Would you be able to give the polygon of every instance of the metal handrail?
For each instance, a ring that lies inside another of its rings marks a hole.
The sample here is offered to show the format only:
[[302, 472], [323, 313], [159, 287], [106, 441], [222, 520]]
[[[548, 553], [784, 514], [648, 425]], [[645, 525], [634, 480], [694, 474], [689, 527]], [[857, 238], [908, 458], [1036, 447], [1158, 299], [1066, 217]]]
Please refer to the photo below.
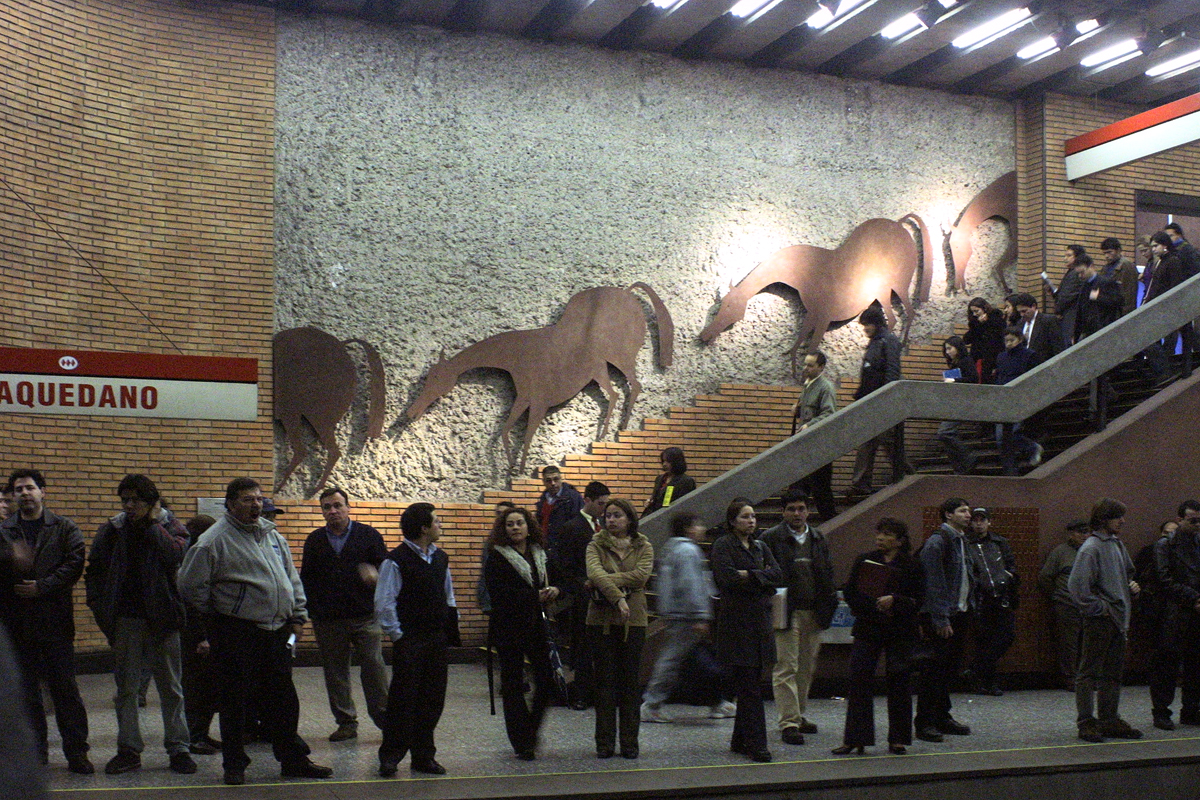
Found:
[[729, 500], [742, 495], [756, 502], [779, 493], [782, 489], [907, 419], [924, 419], [1011, 423], [1023, 421], [1076, 389], [1089, 383], [1200, 315], [1200, 275], [1187, 280], [1004, 386], [905, 380], [893, 382], [755, 456], [675, 501], [671, 506], [646, 516], [638, 526], [657, 546], [667, 536], [669, 516], [683, 511], [698, 514], [708, 525], [721, 521]]

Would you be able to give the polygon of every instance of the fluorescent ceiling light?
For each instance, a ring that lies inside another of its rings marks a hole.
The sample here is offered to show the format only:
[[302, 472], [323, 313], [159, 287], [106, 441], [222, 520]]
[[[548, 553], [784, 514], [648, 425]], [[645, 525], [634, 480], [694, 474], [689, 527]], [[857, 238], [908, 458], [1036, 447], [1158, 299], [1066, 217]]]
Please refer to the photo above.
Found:
[[[818, 29], [823, 28], [836, 19], [845, 16], [849, 11], [862, 4], [864, 0], [828, 0], [819, 4], [818, 10], [811, 15], [806, 21], [809, 26]], [[830, 10], [836, 3], [836, 11]]]
[[1140, 51], [1136, 50], [1132, 52], [1108, 62], [1101, 64], [1093, 69], [1093, 73], [1099, 72], [1110, 68], [1142, 55]]
[[1099, 22], [1095, 19], [1089, 19], [1077, 23], [1075, 27], [1079, 34], [1086, 34], [1090, 32], [1098, 30], [1100, 26]]
[[1032, 14], [1026, 7], [1012, 10], [973, 29], [952, 41], [953, 46], [961, 49], [989, 43], [1015, 30], [1032, 19]]
[[940, 4], [945, 8], [948, 9], [952, 7], [956, 4], [957, 0], [939, 0]]
[[1128, 54], [1139, 52], [1137, 40], [1128, 39], [1091, 54], [1080, 61], [1080, 65], [1084, 67], [1091, 67], [1105, 64]]
[[1156, 77], [1174, 72], [1177, 70], [1184, 71], [1184, 68], [1193, 69], [1200, 66], [1200, 49], [1195, 51], [1161, 63], [1152, 67], [1145, 72], [1146, 76], [1151, 77]]
[[1053, 37], [1046, 37], [1027, 46], [1018, 52], [1017, 56], [1022, 59], [1030, 59], [1059, 51], [1060, 48]]
[[739, 0], [728, 12], [736, 17], [745, 18], [750, 16], [761, 9], [768, 3], [774, 0]]
[[881, 30], [880, 35], [888, 39], [895, 39], [908, 33], [919, 29], [926, 30], [928, 26], [917, 17], [915, 13], [909, 13], [896, 20]]

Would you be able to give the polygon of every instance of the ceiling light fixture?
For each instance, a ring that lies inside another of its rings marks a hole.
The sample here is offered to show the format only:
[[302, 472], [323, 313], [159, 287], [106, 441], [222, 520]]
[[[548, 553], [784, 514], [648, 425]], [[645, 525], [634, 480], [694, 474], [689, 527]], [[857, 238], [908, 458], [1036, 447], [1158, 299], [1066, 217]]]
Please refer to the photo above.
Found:
[[1057, 52], [1062, 48], [1055, 37], [1051, 36], [1039, 40], [1025, 47], [1017, 53], [1018, 58], [1026, 60], [1035, 58]]
[[781, 0], [739, 0], [728, 12], [735, 17], [744, 19], [753, 15], [761, 10], [765, 9], [767, 5], [776, 5]]
[[1099, 22], [1095, 19], [1089, 19], [1077, 23], [1075, 27], [1079, 34], [1086, 34], [1097, 30], [1101, 27]]
[[819, 29], [824, 28], [836, 19], [844, 17], [853, 9], [862, 4], [865, 0], [821, 0], [818, 4], [818, 9], [805, 21], [808, 26]]
[[1157, 77], [1170, 74], [1179, 74], [1200, 67], [1200, 50], [1196, 50], [1165, 62], [1153, 66], [1144, 73], [1149, 77]]
[[896, 39], [909, 33], [915, 31], [928, 29], [929, 25], [918, 17], [916, 13], [909, 13], [894, 21], [880, 31], [880, 35], [887, 39]]
[[1032, 15], [1028, 8], [1018, 8], [1010, 11], [983, 24], [978, 26], [952, 41], [954, 47], [961, 49], [985, 45], [1010, 33], [1032, 20]]
[[1138, 43], [1135, 39], [1127, 39], [1111, 46], [1095, 52], [1080, 61], [1080, 66], [1087, 68], [1104, 65], [1105, 69], [1118, 59], [1125, 61], [1130, 54], [1140, 54]]

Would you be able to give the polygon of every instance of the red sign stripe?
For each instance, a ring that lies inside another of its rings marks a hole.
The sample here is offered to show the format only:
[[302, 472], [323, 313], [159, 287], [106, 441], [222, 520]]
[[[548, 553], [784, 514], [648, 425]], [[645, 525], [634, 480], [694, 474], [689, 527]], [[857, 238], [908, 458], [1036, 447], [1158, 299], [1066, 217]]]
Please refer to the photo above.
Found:
[[1072, 138], [1065, 143], [1064, 149], [1067, 156], [1106, 143], [1195, 112], [1200, 111], [1200, 93], [1199, 93], [1150, 110], [1083, 135]]
[[256, 359], [224, 357], [194, 356], [66, 349], [43, 349], [0, 347], [0, 373], [126, 378], [143, 378], [177, 380], [200, 380], [218, 382], [257, 383], [257, 363]]

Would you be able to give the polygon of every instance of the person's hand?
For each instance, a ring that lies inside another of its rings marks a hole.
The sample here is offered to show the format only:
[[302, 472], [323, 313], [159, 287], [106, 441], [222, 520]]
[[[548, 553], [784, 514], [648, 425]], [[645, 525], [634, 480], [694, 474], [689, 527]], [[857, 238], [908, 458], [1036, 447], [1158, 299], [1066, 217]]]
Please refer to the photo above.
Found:
[[692, 628], [694, 632], [703, 635], [709, 632], [710, 627], [708, 622], [701, 621], [693, 623]]
[[22, 540], [12, 542], [12, 549], [14, 565], [19, 572], [28, 572], [33, 569], [35, 555], [33, 550], [26, 541]]
[[39, 596], [39, 589], [35, 580], [23, 580], [16, 583], [14, 589], [15, 594], [19, 597], [24, 598], [35, 598]]
[[737, 570], [737, 575], [740, 580], [748, 580], [749, 576], [749, 572], [746, 570]]
[[936, 627], [936, 632], [939, 638], [948, 639], [955, 635], [952, 626], [948, 623], [943, 626]]
[[292, 623], [291, 628], [292, 632], [296, 637], [298, 643], [301, 637], [302, 637], [305, 625], [303, 622]]
[[199, 655], [204, 656], [209, 655], [211, 648], [207, 638], [197, 644], [195, 652]]
[[890, 613], [894, 602], [894, 595], [886, 595], [877, 599], [876, 604], [877, 611], [878, 610], [885, 613]]
[[555, 600], [560, 594], [560, 590], [556, 587], [551, 586], [539, 590], [539, 601], [543, 604], [549, 603]]
[[798, 432], [802, 432], [806, 430], [809, 426], [809, 423], [804, 423], [798, 428]]
[[358, 574], [363, 583], [369, 586], [375, 586], [378, 581], [378, 571], [375, 566], [368, 562], [363, 562], [358, 565]]
[[1089, 299], [1093, 301], [1098, 300], [1100, 293], [1099, 289], [1093, 289], [1089, 295]]
[[1140, 587], [1138, 583], [1133, 580], [1129, 580], [1129, 588], [1132, 595], [1137, 595], [1140, 591]]
[[628, 603], [626, 599], [623, 597], [617, 602], [617, 608], [621, 616], [622, 622], [628, 622], [630, 615], [630, 611]]

